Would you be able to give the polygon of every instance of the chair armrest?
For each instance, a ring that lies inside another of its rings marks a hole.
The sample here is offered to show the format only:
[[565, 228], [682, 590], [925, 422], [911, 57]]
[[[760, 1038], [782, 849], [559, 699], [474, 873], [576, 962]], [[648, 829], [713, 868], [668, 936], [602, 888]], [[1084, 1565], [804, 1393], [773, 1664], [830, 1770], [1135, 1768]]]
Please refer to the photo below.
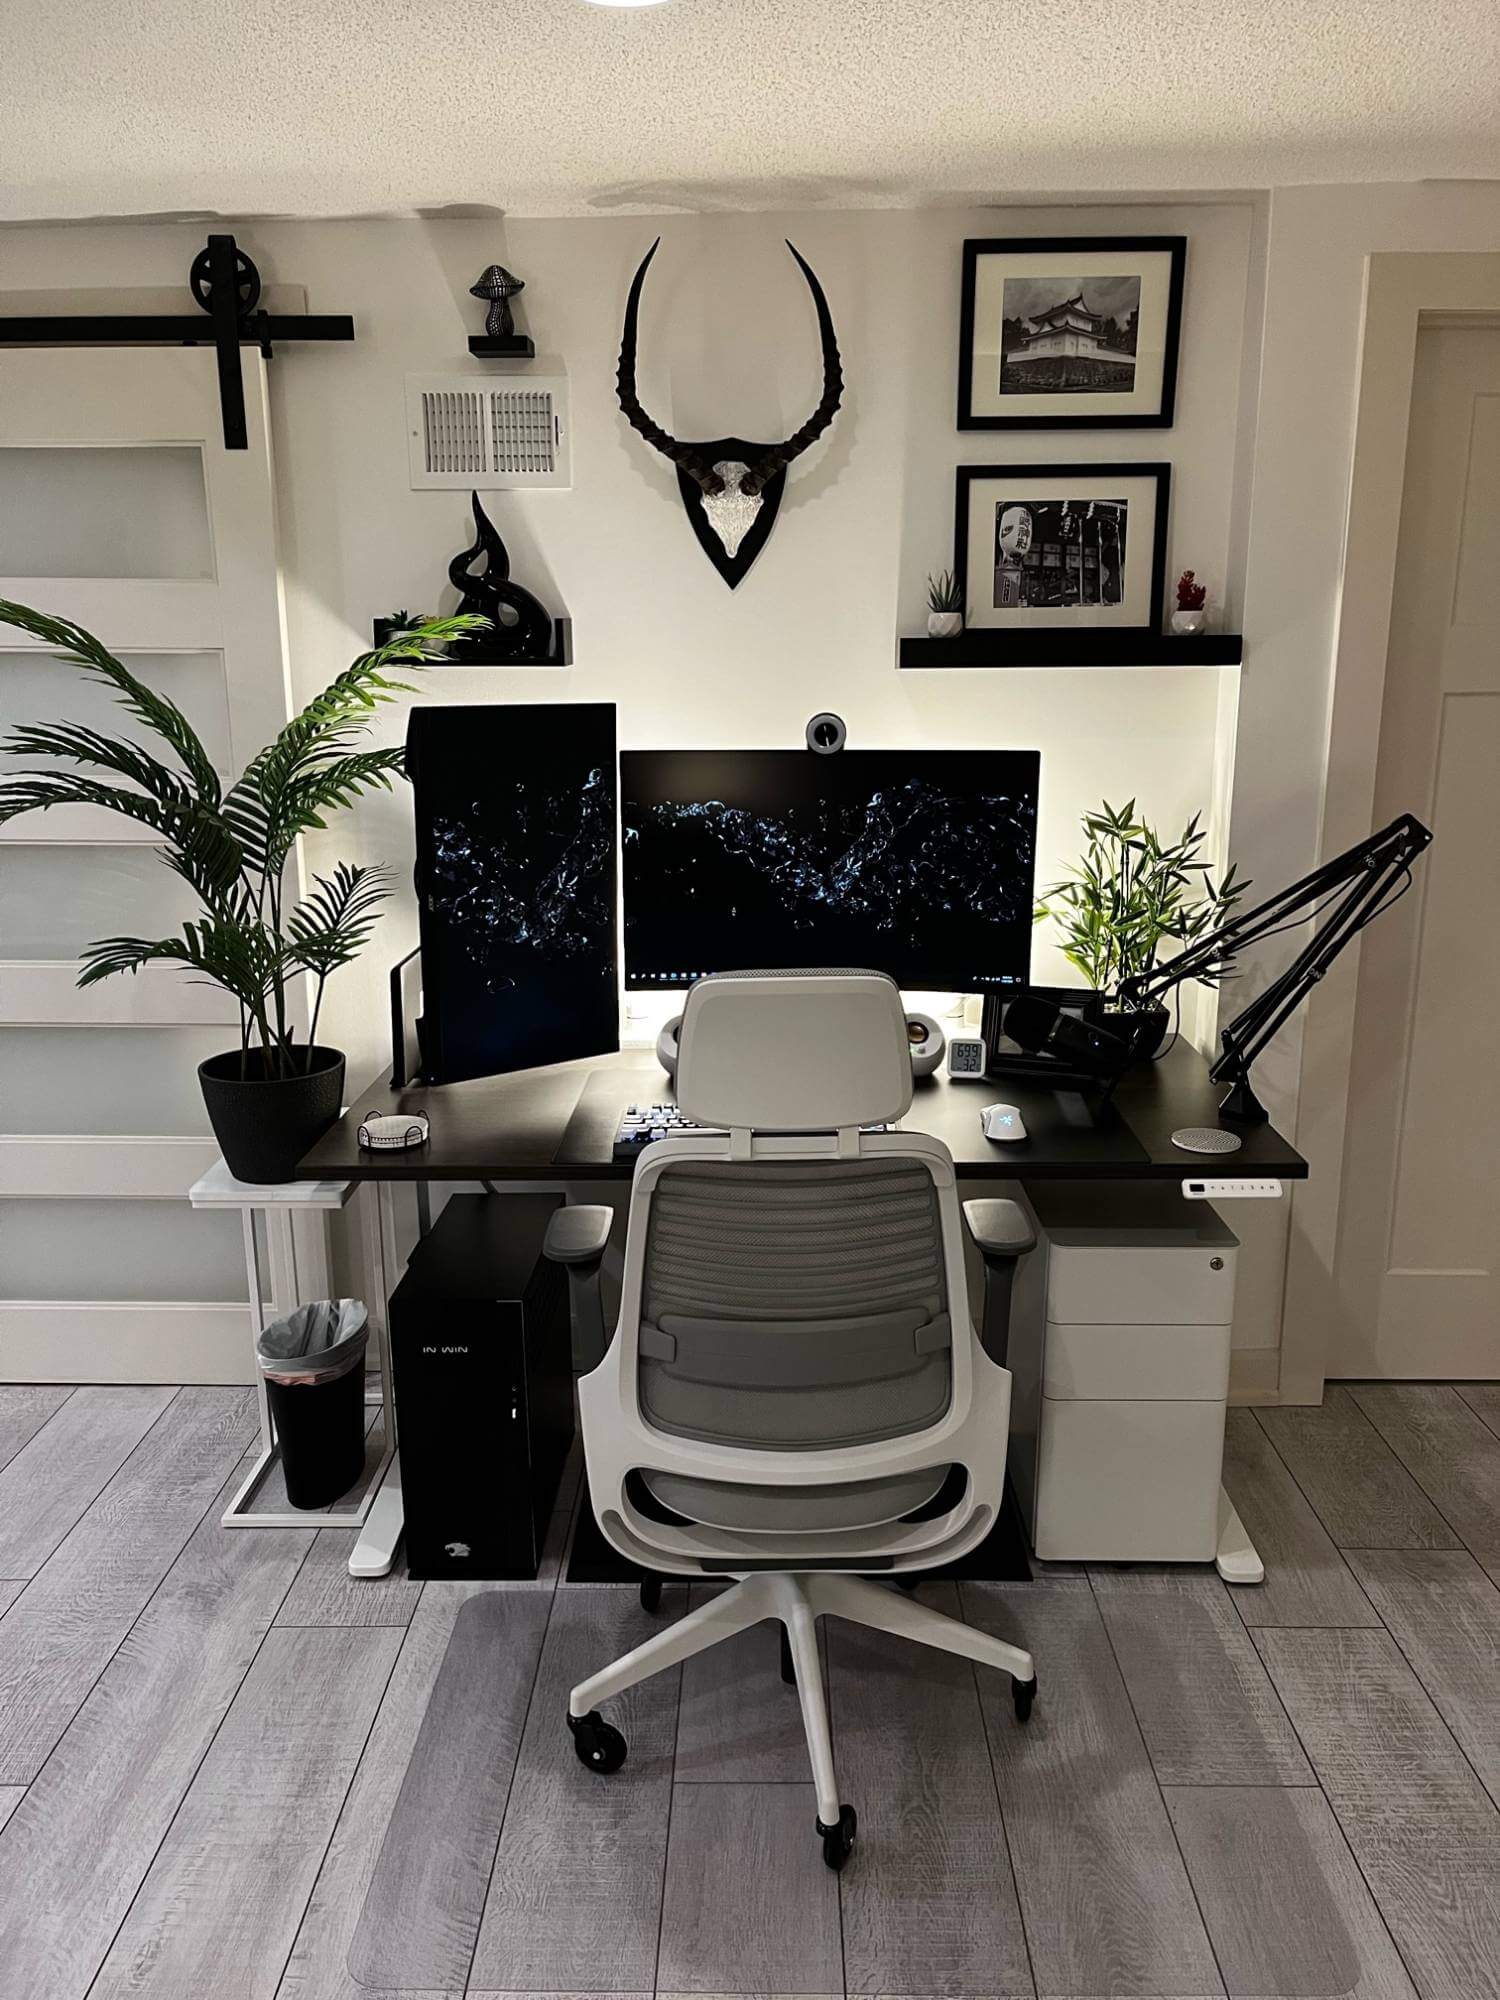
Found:
[[548, 1260], [567, 1266], [576, 1267], [599, 1262], [606, 1250], [614, 1219], [614, 1209], [604, 1205], [567, 1205], [553, 1213], [545, 1233], [543, 1251]]
[[1015, 1202], [1004, 1198], [965, 1201], [963, 1208], [964, 1223], [984, 1259], [985, 1281], [981, 1344], [991, 1360], [1005, 1367], [1008, 1353], [1012, 1289], [1016, 1267], [1021, 1258], [1036, 1247], [1036, 1235], [1023, 1209]]
[[1036, 1236], [1025, 1213], [1015, 1201], [993, 1198], [966, 1201], [962, 1206], [964, 1221], [971, 1237], [988, 1262], [991, 1257], [1016, 1260], [1036, 1247]]
[[573, 1326], [574, 1367], [586, 1372], [599, 1365], [607, 1346], [600, 1278], [602, 1262], [614, 1220], [614, 1209], [603, 1205], [569, 1205], [555, 1211], [545, 1232], [543, 1250], [546, 1258], [566, 1269]]

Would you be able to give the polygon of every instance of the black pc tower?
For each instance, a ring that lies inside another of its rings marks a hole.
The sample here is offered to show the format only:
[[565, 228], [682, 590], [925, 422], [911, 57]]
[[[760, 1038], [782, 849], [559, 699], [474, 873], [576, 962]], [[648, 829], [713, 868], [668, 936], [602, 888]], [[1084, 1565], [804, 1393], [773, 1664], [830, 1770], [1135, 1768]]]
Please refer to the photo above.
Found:
[[561, 1194], [454, 1195], [417, 1247], [390, 1303], [390, 1330], [409, 1574], [416, 1579], [515, 1579], [535, 1576], [574, 1430], [570, 1312], [565, 1273], [542, 1256], [543, 1236]]

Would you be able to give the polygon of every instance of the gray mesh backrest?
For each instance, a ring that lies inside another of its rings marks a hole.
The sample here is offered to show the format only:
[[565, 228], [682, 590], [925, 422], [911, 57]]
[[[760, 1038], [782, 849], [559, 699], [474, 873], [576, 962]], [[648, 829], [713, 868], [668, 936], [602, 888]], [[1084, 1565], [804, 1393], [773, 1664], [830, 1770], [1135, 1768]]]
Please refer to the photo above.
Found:
[[638, 1374], [642, 1407], [650, 1422], [672, 1432], [731, 1444], [805, 1449], [867, 1442], [921, 1430], [938, 1421], [948, 1406], [951, 1382], [951, 1336], [937, 1191], [924, 1162], [866, 1159], [807, 1162], [685, 1162], [665, 1168], [653, 1189], [644, 1273]]

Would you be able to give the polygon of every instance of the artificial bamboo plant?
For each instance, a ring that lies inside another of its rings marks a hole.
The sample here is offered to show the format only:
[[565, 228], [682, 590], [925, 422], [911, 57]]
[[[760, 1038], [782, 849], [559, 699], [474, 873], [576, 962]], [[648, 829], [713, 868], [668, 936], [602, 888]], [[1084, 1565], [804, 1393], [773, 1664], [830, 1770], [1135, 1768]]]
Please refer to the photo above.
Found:
[[[1195, 813], [1178, 840], [1166, 844], [1137, 813], [1134, 798], [1118, 810], [1107, 803], [1081, 817], [1086, 844], [1081, 860], [1036, 902], [1035, 919], [1055, 922], [1064, 956], [1098, 994], [1113, 997], [1122, 979], [1154, 967], [1165, 941], [1184, 947], [1221, 923], [1250, 884], [1238, 881], [1232, 863], [1217, 886], [1199, 854], [1206, 836]], [[1232, 969], [1226, 962], [1199, 976], [1212, 985]]]
[[[109, 687], [122, 707], [165, 747], [161, 757], [134, 740], [68, 722], [16, 725], [0, 744], [9, 757], [46, 760], [41, 768], [8, 769], [0, 777], [0, 822], [60, 805], [100, 807], [146, 825], [161, 839], [163, 861], [196, 893], [201, 913], [174, 935], [153, 939], [124, 936], [100, 940], [83, 951], [80, 987], [155, 962], [173, 962], [231, 994], [240, 1010], [240, 1076], [278, 1080], [309, 1068], [326, 980], [362, 950], [392, 883], [389, 869], [341, 862], [299, 900], [288, 902], [286, 872], [300, 834], [326, 828], [326, 815], [404, 773], [402, 747], [355, 748], [375, 708], [409, 688], [387, 670], [436, 657], [450, 640], [488, 622], [471, 616], [426, 619], [358, 658], [251, 760], [240, 777], [226, 787], [198, 735], [176, 704], [143, 683], [93, 635], [70, 621], [0, 598], [0, 625], [9, 625], [55, 649], [61, 661]], [[287, 989], [305, 973], [315, 981], [307, 1042], [297, 1046]]]

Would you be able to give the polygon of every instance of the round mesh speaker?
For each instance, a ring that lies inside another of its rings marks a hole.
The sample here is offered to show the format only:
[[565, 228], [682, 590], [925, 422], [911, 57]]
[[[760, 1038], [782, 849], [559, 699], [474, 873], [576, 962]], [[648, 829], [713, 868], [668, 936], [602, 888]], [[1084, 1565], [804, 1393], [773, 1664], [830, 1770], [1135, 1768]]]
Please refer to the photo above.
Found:
[[1240, 1149], [1242, 1142], [1240, 1137], [1221, 1128], [1192, 1127], [1179, 1129], [1171, 1135], [1173, 1144], [1184, 1150], [1201, 1154], [1228, 1154]]

